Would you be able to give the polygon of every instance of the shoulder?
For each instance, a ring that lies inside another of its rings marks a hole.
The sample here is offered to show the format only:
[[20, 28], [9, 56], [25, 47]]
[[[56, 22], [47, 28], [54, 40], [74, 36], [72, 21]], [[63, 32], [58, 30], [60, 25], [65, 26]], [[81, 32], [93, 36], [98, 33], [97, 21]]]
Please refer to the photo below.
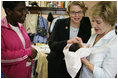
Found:
[[4, 21], [6, 21], [5, 17], [1, 19], [1, 27], [3, 28], [7, 26], [4, 26], [8, 23]]
[[[63, 19], [58, 19], [55, 23], [56, 28], [59, 27], [57, 28], [63, 28], [65, 26], [69, 26], [70, 24], [70, 18], [65, 18]], [[60, 27], [60, 26], [61, 26], [62, 27]]]
[[65, 23], [70, 21], [70, 18], [65, 18], [61, 19], [58, 19], [57, 22]]
[[115, 34], [115, 30], [113, 30], [111, 31], [103, 37], [105, 38], [103, 39], [106, 39], [108, 43], [106, 43], [110, 46], [109, 47], [113, 46], [117, 46], [117, 35]]
[[90, 21], [89, 17], [84, 17], [83, 16], [82, 21]]
[[108, 43], [107, 46], [108, 48], [107, 49], [108, 51], [106, 56], [108, 57], [108, 60], [113, 59], [114, 59], [115, 62], [115, 58], [117, 61], [117, 37], [113, 37]]
[[85, 18], [85, 20], [90, 18], [88, 17], [83, 17], [84, 20]]
[[[114, 31], [114, 34], [110, 35], [111, 36], [107, 39], [105, 45], [106, 43], [106, 49], [107, 49], [109, 53], [106, 54], [114, 54], [114, 56], [117, 52], [117, 36]], [[112, 33], [113, 33], [113, 32], [112, 31]], [[107, 35], [107, 37], [108, 37], [108, 36]]]
[[91, 25], [89, 17], [83, 17], [81, 21], [81, 25], [85, 27], [91, 28]]
[[108, 47], [113, 48], [111, 47], [116, 47], [117, 49], [117, 35], [116, 35], [110, 39], [108, 44], [111, 45]]

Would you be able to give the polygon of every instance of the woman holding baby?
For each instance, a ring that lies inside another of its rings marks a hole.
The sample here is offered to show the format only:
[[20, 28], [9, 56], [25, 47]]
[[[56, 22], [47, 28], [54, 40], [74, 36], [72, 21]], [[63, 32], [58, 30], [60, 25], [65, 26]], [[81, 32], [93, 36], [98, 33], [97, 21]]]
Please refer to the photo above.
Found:
[[81, 60], [84, 65], [83, 66], [81, 71], [80, 78], [115, 78], [115, 77], [117, 73], [117, 34], [116, 36], [115, 31], [113, 27], [117, 20], [117, 7], [116, 9], [117, 5], [116, 6], [115, 1], [102, 1], [98, 3], [92, 8], [92, 14], [91, 12], [92, 18], [92, 25], [96, 33], [97, 34], [92, 35], [89, 40], [87, 44], [90, 44], [90, 46], [92, 49], [91, 54], [86, 58], [82, 58]]

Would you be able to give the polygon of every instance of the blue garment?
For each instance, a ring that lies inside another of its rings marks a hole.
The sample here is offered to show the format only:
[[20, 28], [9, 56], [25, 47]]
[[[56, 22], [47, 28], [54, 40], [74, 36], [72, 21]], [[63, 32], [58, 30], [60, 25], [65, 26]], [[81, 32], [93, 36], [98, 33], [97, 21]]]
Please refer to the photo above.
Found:
[[4, 78], [4, 75], [1, 69], [1, 78]]
[[[38, 21], [38, 25], [39, 23], [38, 27], [43, 28], [41, 27], [45, 27], [45, 28], [48, 33], [48, 21], [44, 18], [42, 16], [38, 16], [39, 20]], [[43, 37], [37, 34], [35, 34], [34, 37], [33, 42], [36, 43], [46, 43], [47, 41], [47, 36]]]

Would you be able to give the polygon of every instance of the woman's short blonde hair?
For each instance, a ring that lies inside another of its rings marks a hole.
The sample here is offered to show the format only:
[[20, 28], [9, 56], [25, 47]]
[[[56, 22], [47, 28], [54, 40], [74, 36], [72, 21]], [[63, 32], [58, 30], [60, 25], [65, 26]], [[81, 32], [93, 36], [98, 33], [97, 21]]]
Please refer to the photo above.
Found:
[[85, 5], [83, 1], [70, 1], [67, 6], [67, 14], [71, 13], [70, 12], [70, 9], [72, 5], [78, 5], [82, 8], [84, 15], [87, 9], [88, 9]]
[[117, 20], [117, 8], [116, 1], [101, 1], [99, 2], [93, 6], [94, 7], [90, 10], [92, 10], [91, 13], [92, 19], [94, 17], [98, 17], [98, 16], [102, 18], [103, 20], [104, 21], [108, 23], [113, 26], [116, 22]]

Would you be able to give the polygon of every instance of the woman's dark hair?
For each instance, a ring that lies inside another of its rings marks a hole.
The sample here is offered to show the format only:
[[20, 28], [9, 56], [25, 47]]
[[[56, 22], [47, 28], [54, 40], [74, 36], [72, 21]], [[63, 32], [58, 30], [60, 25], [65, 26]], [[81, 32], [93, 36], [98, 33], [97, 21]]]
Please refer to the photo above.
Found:
[[78, 43], [74, 43], [70, 46], [69, 51], [70, 51], [74, 52], [78, 50], [80, 48]]
[[3, 7], [6, 13], [6, 8], [10, 8], [8, 9], [13, 10], [19, 3], [24, 2], [25, 4], [25, 1], [3, 1]]

